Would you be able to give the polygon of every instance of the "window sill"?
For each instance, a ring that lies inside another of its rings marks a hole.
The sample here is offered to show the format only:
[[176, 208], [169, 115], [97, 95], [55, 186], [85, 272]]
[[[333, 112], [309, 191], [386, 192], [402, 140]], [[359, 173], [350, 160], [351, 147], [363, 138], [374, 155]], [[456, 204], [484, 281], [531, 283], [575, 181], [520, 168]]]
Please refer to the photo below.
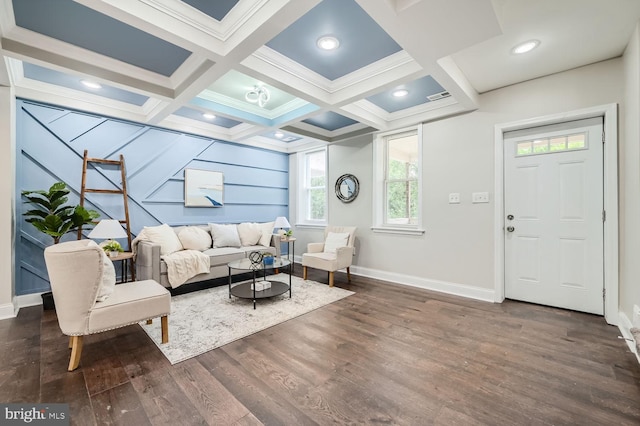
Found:
[[378, 233], [396, 234], [407, 235], [422, 235], [426, 232], [424, 229], [412, 228], [397, 228], [389, 227], [373, 226], [371, 228], [373, 232]]
[[326, 223], [322, 224], [301, 223], [300, 223], [296, 223], [295, 226], [296, 228], [307, 229], [324, 229], [327, 225]]

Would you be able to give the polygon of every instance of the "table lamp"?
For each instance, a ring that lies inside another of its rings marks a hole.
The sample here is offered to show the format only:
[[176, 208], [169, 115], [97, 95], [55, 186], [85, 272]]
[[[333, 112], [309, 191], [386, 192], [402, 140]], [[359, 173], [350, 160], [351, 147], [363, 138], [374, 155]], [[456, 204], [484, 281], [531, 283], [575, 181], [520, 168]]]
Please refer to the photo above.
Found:
[[274, 228], [279, 228], [278, 234], [282, 236], [286, 233], [285, 232], [283, 228], [291, 228], [291, 226], [286, 217], [282, 216], [278, 217], [277, 217], [274, 224]]
[[127, 238], [127, 234], [123, 228], [118, 220], [110, 219], [103, 219], [89, 232], [88, 237], [91, 239], [101, 239], [106, 240], [100, 245], [102, 246], [111, 242], [115, 239], [123, 238]]

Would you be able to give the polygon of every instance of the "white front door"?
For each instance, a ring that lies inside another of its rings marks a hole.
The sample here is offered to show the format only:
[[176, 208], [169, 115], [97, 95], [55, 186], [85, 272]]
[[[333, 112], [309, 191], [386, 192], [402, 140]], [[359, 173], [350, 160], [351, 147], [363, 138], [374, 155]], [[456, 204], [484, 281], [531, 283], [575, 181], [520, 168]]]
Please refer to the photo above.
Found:
[[603, 315], [604, 270], [603, 265], [603, 125], [602, 117], [504, 133], [505, 251], [505, 296], [512, 299]]

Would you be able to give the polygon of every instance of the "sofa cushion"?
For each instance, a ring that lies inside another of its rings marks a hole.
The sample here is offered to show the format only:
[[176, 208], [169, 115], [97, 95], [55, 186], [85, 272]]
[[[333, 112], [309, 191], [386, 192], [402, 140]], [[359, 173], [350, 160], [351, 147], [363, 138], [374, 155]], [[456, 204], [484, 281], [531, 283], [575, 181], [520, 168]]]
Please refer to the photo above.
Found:
[[237, 225], [237, 229], [242, 246], [252, 246], [258, 243], [262, 235], [262, 230], [259, 224], [255, 223], [241, 223]]
[[340, 233], [328, 232], [324, 245], [324, 253], [335, 253], [337, 248], [343, 247], [347, 246], [349, 238], [350, 233]]
[[160, 245], [160, 255], [166, 255], [183, 249], [181, 242], [173, 229], [168, 224], [163, 224], [159, 226], [149, 227], [144, 227], [142, 232], [144, 233], [145, 238], [152, 242]]
[[[210, 257], [210, 262], [211, 268], [222, 265], [226, 266], [226, 264], [232, 261], [244, 258], [245, 256], [243, 249], [239, 248], [227, 247], [220, 248], [211, 248], [204, 251], [202, 253]], [[161, 259], [160, 266], [160, 274], [167, 274], [167, 266], [165, 261]]]
[[226, 247], [240, 247], [241, 245], [240, 239], [237, 230], [237, 225], [233, 224], [221, 224], [209, 223], [210, 230], [213, 240], [213, 248]]
[[210, 233], [199, 227], [195, 226], [186, 226], [178, 232], [178, 237], [182, 245], [185, 250], [194, 250], [203, 251], [212, 247], [212, 238]]
[[259, 245], [255, 245], [253, 246], [245, 246], [241, 247], [241, 250], [243, 250], [245, 254], [245, 257], [248, 257], [251, 252], [257, 251], [261, 253], [269, 252], [270, 253], [274, 255], [276, 255], [276, 248], [271, 246], [267, 247]]
[[225, 265], [230, 262], [236, 260], [244, 258], [244, 252], [241, 248], [225, 247], [220, 248], [213, 248], [202, 252], [210, 257], [210, 262], [211, 266], [218, 265]]
[[261, 231], [261, 236], [258, 242], [259, 245], [267, 247], [271, 245], [271, 241], [275, 222], [271, 221], [273, 222], [261, 223], [258, 224]]

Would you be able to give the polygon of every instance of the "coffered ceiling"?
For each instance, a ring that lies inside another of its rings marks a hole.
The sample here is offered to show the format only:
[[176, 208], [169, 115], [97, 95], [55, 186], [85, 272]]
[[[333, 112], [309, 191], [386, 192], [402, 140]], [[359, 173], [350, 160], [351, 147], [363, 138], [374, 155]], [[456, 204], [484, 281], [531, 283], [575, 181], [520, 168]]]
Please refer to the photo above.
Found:
[[[640, 2], [636, 0], [492, 0], [23, 0], [0, 0], [0, 43], [5, 65], [0, 69], [0, 85], [14, 85], [17, 96], [220, 139], [288, 152], [342, 140], [356, 135], [398, 128], [476, 109], [478, 93], [621, 55], [640, 16]], [[512, 55], [514, 45], [530, 39], [540, 40], [539, 48], [527, 55]], [[319, 49], [318, 40], [325, 36], [332, 36], [339, 44], [335, 50]], [[81, 81], [99, 83], [101, 88], [87, 88]]]

